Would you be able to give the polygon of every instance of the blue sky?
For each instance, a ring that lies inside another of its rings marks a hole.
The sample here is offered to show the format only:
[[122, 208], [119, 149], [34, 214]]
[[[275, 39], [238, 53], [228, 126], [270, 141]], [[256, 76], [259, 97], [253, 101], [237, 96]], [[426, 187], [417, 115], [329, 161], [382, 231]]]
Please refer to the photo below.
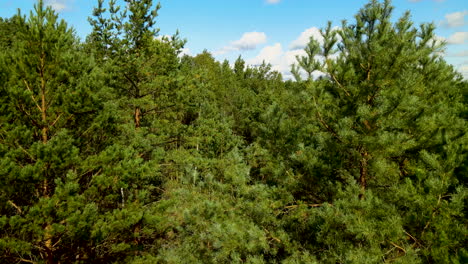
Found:
[[[172, 35], [178, 29], [182, 37], [187, 39], [186, 52], [194, 56], [207, 48], [218, 60], [229, 59], [232, 63], [240, 54], [249, 64], [256, 65], [264, 60], [272, 64], [273, 68], [288, 76], [289, 65], [294, 62], [295, 55], [300, 55], [305, 44], [310, 36], [317, 36], [318, 28], [324, 27], [329, 19], [334, 25], [339, 26], [344, 18], [352, 23], [354, 15], [368, 0], [330, 0], [326, 1], [308, 0], [161, 0], [162, 9], [159, 14], [157, 26], [161, 29], [160, 34]], [[394, 20], [407, 10], [411, 10], [412, 18], [416, 25], [425, 22], [434, 22], [438, 26], [437, 35], [449, 42], [445, 55], [446, 60], [453, 65], [468, 78], [468, 4], [466, 0], [396, 0], [392, 2], [395, 7]], [[91, 30], [87, 19], [97, 1], [93, 0], [46, 0], [45, 2], [53, 6], [68, 23], [75, 28], [78, 35], [83, 39]], [[9, 17], [16, 13], [18, 7], [23, 13], [28, 14], [36, 0], [0, 0], [0, 17]]]

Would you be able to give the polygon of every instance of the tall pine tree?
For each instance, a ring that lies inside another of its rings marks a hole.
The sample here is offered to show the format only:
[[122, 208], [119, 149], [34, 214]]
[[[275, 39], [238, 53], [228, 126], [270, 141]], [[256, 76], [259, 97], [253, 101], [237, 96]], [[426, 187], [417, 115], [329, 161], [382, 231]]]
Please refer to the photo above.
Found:
[[[311, 143], [301, 146], [301, 155], [292, 155], [300, 163], [299, 172], [305, 174], [302, 193], [303, 197], [313, 197], [313, 201], [329, 202], [335, 206], [313, 211], [316, 218], [309, 228], [322, 231], [313, 236], [314, 246], [328, 248], [323, 258], [328, 262], [373, 263], [382, 259], [412, 262], [420, 261], [434, 263], [460, 263], [467, 252], [464, 248], [467, 232], [463, 201], [467, 196], [466, 185], [460, 183], [457, 172], [466, 160], [467, 136], [467, 122], [460, 116], [463, 109], [461, 89], [461, 77], [439, 56], [444, 44], [437, 41], [432, 24], [423, 24], [418, 28], [414, 27], [407, 12], [393, 24], [391, 18], [393, 8], [389, 1], [380, 2], [373, 0], [357, 13], [354, 24], [343, 23], [341, 29], [335, 32], [328, 27], [322, 31], [324, 45], [308, 58], [317, 60], [317, 54], [324, 58], [321, 69], [327, 76], [308, 84], [308, 88], [302, 94], [313, 108], [309, 122], [315, 125]], [[337, 32], [341, 38], [335, 60], [332, 52]], [[317, 41], [312, 39], [310, 46], [318, 46]], [[315, 157], [312, 161], [306, 157]]]
[[159, 183], [156, 173], [149, 171], [148, 166], [130, 144], [122, 143], [126, 127], [118, 108], [114, 105], [112, 92], [105, 83], [104, 73], [84, 51], [80, 43], [66, 23], [49, 7], [44, 7], [44, 2], [40, 1], [28, 18], [19, 15], [15, 25], [17, 38], [8, 54], [2, 54], [1, 66], [2, 72], [0, 127], [0, 235], [0, 261], [7, 263], [68, 263], [75, 262], [98, 263], [122, 260], [132, 253], [141, 251], [144, 243], [151, 241], [152, 232], [146, 232], [145, 205], [157, 199], [158, 193], [155, 189]]

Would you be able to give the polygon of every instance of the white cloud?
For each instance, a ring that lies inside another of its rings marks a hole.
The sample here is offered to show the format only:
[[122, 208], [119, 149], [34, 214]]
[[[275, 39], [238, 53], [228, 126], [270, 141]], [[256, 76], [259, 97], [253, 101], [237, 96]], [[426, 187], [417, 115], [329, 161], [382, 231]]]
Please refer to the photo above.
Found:
[[447, 43], [450, 44], [463, 44], [468, 41], [468, 32], [456, 32], [450, 36], [447, 40]]
[[275, 45], [269, 46], [264, 47], [257, 56], [251, 59], [247, 60], [247, 64], [254, 65], [259, 65], [263, 63], [263, 62], [270, 63], [273, 65], [277, 65], [281, 60], [281, 58], [283, 54], [282, 46], [280, 43], [276, 43]]
[[456, 69], [465, 77], [463, 78], [468, 79], [468, 64], [463, 64], [461, 65]]
[[163, 35], [158, 35], [155, 37], [154, 38], [160, 41], [164, 40], [165, 39], [170, 40], [172, 36], [167, 34]]
[[[307, 45], [309, 42], [311, 37], [318, 41], [320, 45], [322, 45], [324, 40], [320, 32], [320, 29], [316, 27], [311, 27], [302, 32], [298, 38], [291, 42], [289, 48], [292, 50], [300, 49], [304, 49]], [[336, 36], [339, 42], [341, 40], [340, 36], [337, 34]], [[333, 30], [337, 30], [340, 28], [336, 26], [331, 29]]]
[[[264, 47], [259, 53], [258, 55], [253, 58], [245, 60], [247, 64], [253, 66], [259, 66], [264, 62], [272, 65], [272, 70], [277, 71], [281, 73], [285, 79], [294, 79], [290, 71], [291, 69], [291, 65], [296, 63], [296, 56], [305, 56], [306, 54], [303, 49], [299, 49], [289, 50], [285, 51], [280, 43], [276, 43], [276, 44], [269, 46]], [[313, 77], [316, 78], [324, 74], [318, 71], [313, 73]], [[305, 72], [302, 72], [304, 79], [306, 75]]]
[[71, 3], [74, 0], [45, 0], [45, 4], [52, 7], [53, 9], [57, 11], [57, 12], [62, 11], [69, 8]]
[[299, 37], [295, 40], [291, 42], [290, 47], [291, 50], [302, 49], [306, 47], [310, 40], [310, 37], [312, 37], [316, 40], [321, 44], [323, 43], [323, 38], [320, 32], [320, 29], [316, 27], [312, 27], [308, 29], [307, 29], [301, 33]]
[[445, 43], [447, 43], [448, 42], [446, 38], [438, 35], [434, 35], [436, 36], [431, 40], [428, 43], [429, 47], [430, 46], [434, 44], [439, 45]]
[[181, 49], [179, 56], [187, 55], [191, 55], [191, 50], [188, 48], [185, 47]]
[[468, 14], [468, 10], [463, 11], [446, 14], [445, 16], [445, 20], [441, 24], [447, 27], [460, 27], [464, 25], [465, 25], [464, 17]]
[[262, 32], [247, 32], [249, 33], [244, 33], [242, 37], [238, 40], [233, 42], [232, 45], [235, 48], [241, 50], [248, 50], [255, 49], [257, 45], [258, 45], [262, 44], [266, 42], [267, 38], [266, 34]]
[[[247, 65], [256, 66], [260, 65], [264, 62], [272, 65], [272, 69], [281, 73], [285, 79], [293, 79], [291, 72], [291, 65], [297, 63], [296, 56], [306, 56], [304, 49], [312, 37], [317, 40], [321, 44], [323, 44], [323, 38], [318, 27], [312, 27], [307, 29], [300, 34], [298, 38], [291, 42], [288, 49], [283, 47], [280, 43], [278, 43], [264, 47], [255, 57], [246, 60]], [[313, 77], [316, 78], [324, 74], [321, 72], [317, 71], [313, 73]], [[324, 59], [320, 56], [315, 57], [320, 61]], [[301, 72], [305, 78], [306, 72], [302, 71]], [[336, 56], [332, 56], [333, 59]]]
[[261, 32], [245, 32], [239, 40], [233, 41], [230, 45], [226, 46], [219, 50], [214, 52], [214, 55], [219, 55], [234, 51], [239, 51], [252, 50], [257, 48], [257, 46], [266, 43], [267, 39], [267, 37], [265, 33]]
[[282, 0], [267, 0], [265, 1], [269, 4], [275, 4], [280, 2]]

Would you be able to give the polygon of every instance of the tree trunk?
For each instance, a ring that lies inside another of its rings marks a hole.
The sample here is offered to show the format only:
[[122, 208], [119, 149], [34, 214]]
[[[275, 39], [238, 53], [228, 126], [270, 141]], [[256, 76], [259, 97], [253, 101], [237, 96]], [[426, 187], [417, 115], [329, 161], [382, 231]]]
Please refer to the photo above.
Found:
[[139, 107], [138, 106], [135, 110], [135, 127], [138, 128], [140, 127], [141, 115], [141, 111]]
[[[48, 134], [47, 113], [46, 91], [46, 82], [44, 74], [44, 55], [42, 55], [41, 58], [41, 67], [40, 71], [41, 83], [40, 91], [41, 95], [41, 108], [40, 106], [42, 121], [42, 141], [44, 145], [48, 142]], [[48, 197], [48, 191], [47, 172], [44, 173], [46, 173], [45, 178], [43, 184], [43, 195], [44, 197]]]
[[[41, 103], [40, 111], [41, 109], [42, 133], [42, 143], [47, 145], [48, 139], [48, 135], [49, 125], [47, 119], [47, 107], [46, 89], [45, 68], [45, 54], [42, 54], [40, 61], [40, 71], [41, 85], [40, 89]], [[52, 231], [52, 227], [51, 223], [47, 222], [44, 229], [44, 243], [45, 251], [47, 258], [47, 263], [51, 264], [55, 263], [54, 259], [52, 238], [53, 240]], [[45, 169], [44, 178], [42, 185], [43, 197], [49, 198], [50, 194], [48, 183], [48, 173]]]
[[368, 153], [365, 151], [361, 153], [360, 170], [360, 176], [359, 180], [360, 188], [360, 192], [359, 197], [361, 200], [364, 199], [364, 194], [367, 186], [368, 168]]

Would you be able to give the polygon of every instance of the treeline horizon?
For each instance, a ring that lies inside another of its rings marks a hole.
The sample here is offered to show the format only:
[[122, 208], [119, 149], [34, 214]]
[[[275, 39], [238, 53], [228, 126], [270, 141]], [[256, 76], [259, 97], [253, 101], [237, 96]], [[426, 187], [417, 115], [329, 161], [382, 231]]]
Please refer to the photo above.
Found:
[[[468, 263], [468, 81], [440, 56], [446, 45], [436, 39], [434, 24], [413, 25], [409, 11], [395, 21], [391, 1], [371, 0], [355, 14], [354, 21], [342, 22], [340, 29], [325, 21], [321, 32], [323, 43], [312, 38], [291, 69], [294, 79], [286, 80], [268, 64], [248, 66], [240, 56], [232, 66], [228, 61], [217, 62], [208, 51], [192, 56], [180, 54], [186, 43], [177, 33], [170, 37], [158, 37], [157, 18], [160, 5], [152, 0], [124, 0], [125, 6], [118, 6], [114, 0], [98, 0], [89, 20], [93, 30], [82, 42], [56, 12], [40, 0], [28, 16], [19, 13], [9, 18], [0, 18], [0, 263], [252, 263], [331, 263]], [[312, 73], [321, 71], [324, 76], [314, 79]]]

